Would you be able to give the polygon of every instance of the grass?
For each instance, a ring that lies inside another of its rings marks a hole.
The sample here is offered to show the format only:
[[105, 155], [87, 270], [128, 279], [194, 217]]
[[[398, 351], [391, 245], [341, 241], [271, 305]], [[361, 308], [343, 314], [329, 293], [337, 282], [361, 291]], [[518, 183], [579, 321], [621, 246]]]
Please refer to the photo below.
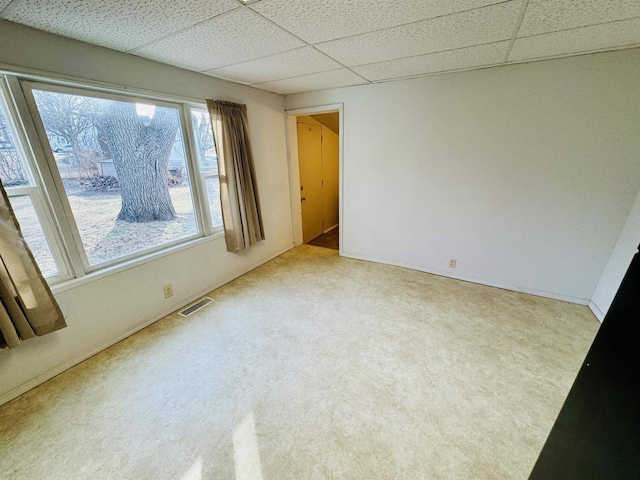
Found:
[[171, 221], [157, 221], [145, 223], [133, 223], [116, 220], [121, 206], [120, 193], [84, 194], [69, 195], [69, 200], [90, 264], [94, 265], [136, 252], [180, 239], [197, 233], [197, 229], [189, 187], [182, 186], [170, 189], [170, 193], [177, 217]]
[[[67, 185], [68, 197], [83, 245], [91, 265], [96, 265], [113, 259], [175, 241], [197, 233], [197, 228], [190, 187], [185, 185], [170, 188], [170, 196], [176, 212], [176, 218], [171, 221], [158, 221], [146, 223], [132, 223], [116, 220], [121, 206], [121, 197], [119, 192], [88, 192], [77, 189], [74, 185]], [[57, 269], [34, 209], [28, 197], [12, 197], [12, 204], [26, 240], [44, 275], [49, 276], [57, 274]], [[209, 196], [213, 199], [211, 207], [214, 224], [221, 224], [221, 216], [218, 191], [210, 191]]]
[[58, 271], [34, 208], [28, 196], [11, 197], [11, 204], [21, 228], [24, 237], [42, 272], [45, 277], [56, 275]]

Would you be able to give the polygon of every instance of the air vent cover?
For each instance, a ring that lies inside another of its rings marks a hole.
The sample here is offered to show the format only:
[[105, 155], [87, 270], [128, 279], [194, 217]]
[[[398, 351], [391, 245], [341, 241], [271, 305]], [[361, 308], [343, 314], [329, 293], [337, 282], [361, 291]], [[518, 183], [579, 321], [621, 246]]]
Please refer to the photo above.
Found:
[[204, 297], [204, 298], [191, 305], [183, 310], [178, 312], [182, 317], [187, 317], [196, 311], [204, 307], [213, 301], [210, 297]]

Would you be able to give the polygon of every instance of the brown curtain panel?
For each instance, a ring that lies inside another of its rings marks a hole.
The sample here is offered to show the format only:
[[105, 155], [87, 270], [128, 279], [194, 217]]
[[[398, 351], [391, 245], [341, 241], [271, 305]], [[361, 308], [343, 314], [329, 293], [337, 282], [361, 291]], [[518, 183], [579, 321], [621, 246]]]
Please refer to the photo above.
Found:
[[254, 168], [254, 164], [249, 135], [246, 105], [222, 101], [206, 100], [212, 122], [218, 160], [221, 203], [227, 250], [232, 251], [242, 250], [264, 239], [264, 235]]
[[37, 336], [42, 336], [67, 326], [61, 311], [38, 267], [22, 235], [20, 228], [1, 182], [0, 183], [0, 327], [0, 348], [14, 348], [23, 340]]

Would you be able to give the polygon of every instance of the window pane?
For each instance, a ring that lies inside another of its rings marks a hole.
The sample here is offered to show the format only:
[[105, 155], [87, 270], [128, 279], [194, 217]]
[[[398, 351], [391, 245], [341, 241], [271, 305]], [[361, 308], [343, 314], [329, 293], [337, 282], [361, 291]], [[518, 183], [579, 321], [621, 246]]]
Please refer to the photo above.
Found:
[[223, 225], [220, 201], [220, 186], [218, 176], [210, 177], [205, 178], [206, 188], [212, 222], [212, 226], [219, 226]]
[[119, 257], [154, 248], [198, 233], [191, 190], [187, 173], [179, 113], [176, 108], [104, 99], [72, 94], [35, 90], [33, 92], [71, 207], [87, 257], [91, 265], [102, 263]]
[[220, 191], [218, 175], [218, 166], [213, 134], [209, 113], [205, 110], [197, 109], [192, 109], [192, 118], [193, 128], [196, 139], [196, 148], [200, 170], [204, 177], [212, 225], [214, 227], [222, 226], [222, 221], [220, 201]]
[[44, 277], [50, 277], [58, 274], [58, 270], [38, 218], [30, 197], [26, 196], [10, 197], [11, 204], [25, 239]]
[[24, 169], [20, 155], [16, 149], [14, 141], [7, 118], [0, 102], [0, 178], [5, 188], [16, 186], [23, 186], [28, 184], [29, 182]]

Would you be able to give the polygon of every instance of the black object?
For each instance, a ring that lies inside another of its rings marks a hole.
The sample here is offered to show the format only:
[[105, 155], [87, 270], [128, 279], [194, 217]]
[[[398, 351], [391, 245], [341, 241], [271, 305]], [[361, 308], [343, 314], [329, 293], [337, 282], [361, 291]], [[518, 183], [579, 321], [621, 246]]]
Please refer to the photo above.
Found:
[[568, 479], [640, 479], [640, 253], [636, 253], [549, 435], [529, 478], [561, 480]]

